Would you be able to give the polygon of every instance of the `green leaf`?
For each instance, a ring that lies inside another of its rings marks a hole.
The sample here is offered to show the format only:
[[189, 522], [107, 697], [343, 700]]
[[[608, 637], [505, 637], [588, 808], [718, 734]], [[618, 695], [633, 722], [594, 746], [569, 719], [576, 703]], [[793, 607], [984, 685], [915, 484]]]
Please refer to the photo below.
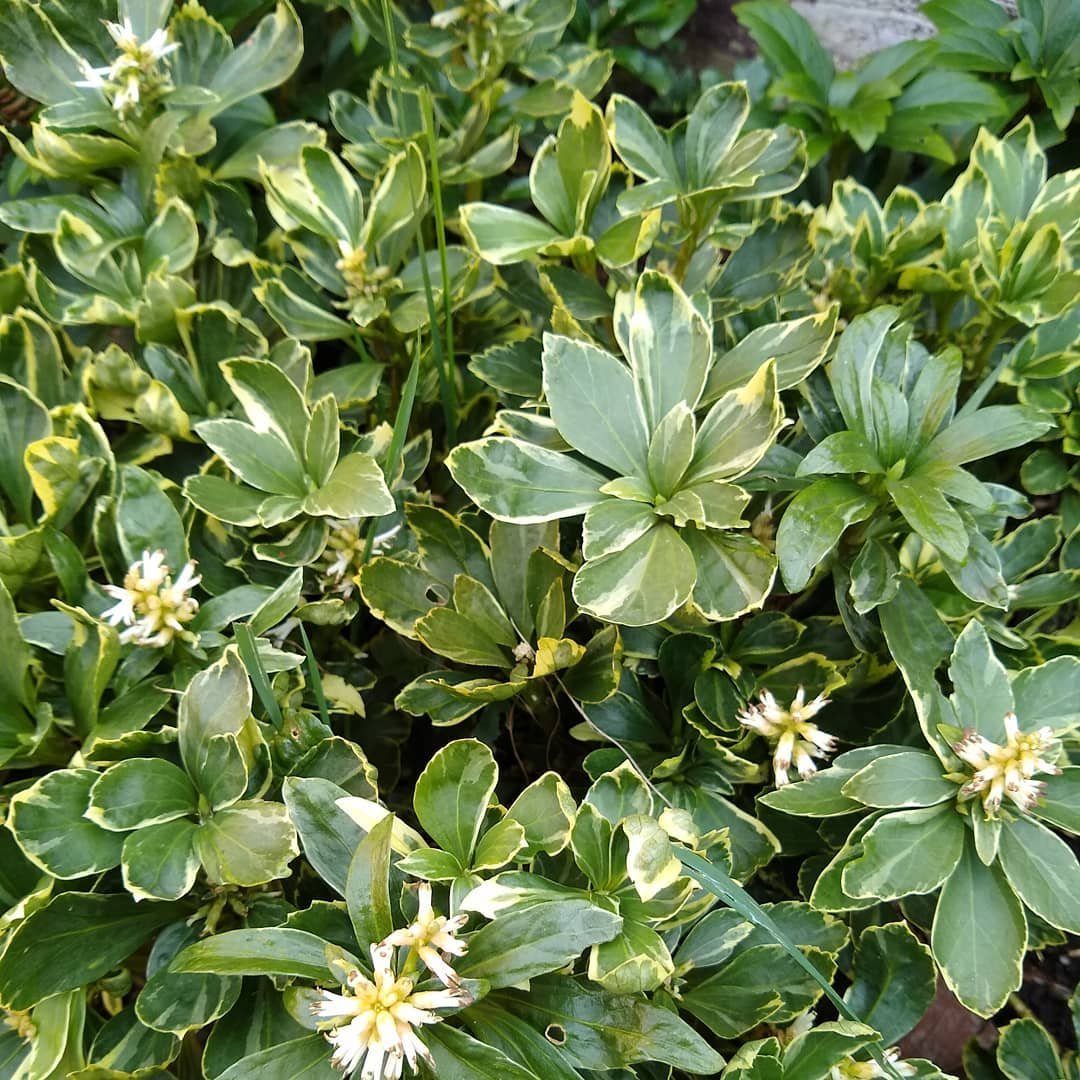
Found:
[[862, 854], [845, 867], [842, 878], [844, 891], [855, 897], [875, 897], [882, 900], [896, 900], [912, 894], [929, 893], [942, 884], [953, 872], [962, 855], [966, 832], [962, 819], [952, 804], [890, 813], [879, 819], [862, 839]]
[[776, 558], [758, 540], [746, 533], [688, 529], [682, 534], [694, 558], [696, 578], [692, 594], [693, 602], [709, 619], [719, 621], [734, 618], [762, 605], [771, 590], [776, 572]]
[[[875, 1031], [864, 1024], [847, 1021], [821, 1023], [795, 1039], [784, 1049], [784, 1080], [816, 1080], [831, 1073], [833, 1066], [838, 1065], [865, 1048], [869, 1048], [873, 1054]], [[879, 1062], [878, 1066], [883, 1076], [888, 1074]], [[889, 1069], [897, 1076], [902, 1075], [894, 1069]]]
[[214, 419], [196, 425], [196, 434], [246, 483], [269, 494], [302, 497], [307, 493], [306, 475], [300, 455], [271, 431], [259, 431], [244, 422], [228, 419]]
[[739, 954], [718, 971], [684, 992], [683, 998], [686, 1008], [721, 1038], [732, 1039], [756, 1026], [778, 1010], [783, 1002], [781, 990], [785, 979], [791, 976], [791, 961], [778, 946], [762, 945]]
[[650, 530], [657, 520], [657, 515], [651, 506], [646, 503], [612, 497], [597, 503], [586, 512], [582, 528], [582, 553], [588, 561], [623, 550]]
[[649, 269], [639, 277], [633, 298], [616, 311], [617, 333], [630, 362], [647, 428], [650, 434], [677, 403], [683, 403], [693, 410], [701, 397], [712, 355], [712, 344], [708, 324], [673, 278]]
[[200, 672], [191, 680], [181, 700], [178, 712], [178, 739], [181, 756], [188, 773], [200, 790], [212, 789], [215, 780], [211, 758], [214, 736], [232, 735], [240, 738], [249, 722], [251, 707], [251, 687], [246, 670], [235, 648], [230, 647], [216, 663]]
[[463, 865], [468, 866], [498, 777], [498, 769], [490, 750], [479, 741], [463, 739], [445, 746], [434, 755], [416, 782], [413, 798], [414, 809], [422, 827], [442, 848], [456, 856]]
[[226, 360], [221, 366], [222, 375], [240, 403], [249, 422], [259, 431], [271, 431], [298, 453], [304, 452], [310, 418], [304, 398], [297, 386], [279, 366], [269, 361], [246, 358]]
[[48, 773], [40, 778], [30, 787], [15, 793], [11, 799], [7, 824], [24, 854], [37, 866], [59, 879], [72, 879], [103, 872], [119, 864], [123, 839], [120, 835], [107, 831], [84, 817], [92, 789], [100, 774], [90, 769], [62, 769]]
[[820, 770], [804, 781], [798, 781], [765, 793], [759, 799], [764, 805], [784, 813], [805, 817], [821, 818], [846, 815], [860, 809], [861, 804], [842, 794], [843, 785], [854, 775], [854, 770], [836, 767], [835, 762], [833, 767]]
[[781, 77], [795, 100], [827, 108], [835, 71], [831, 57], [817, 37], [810, 23], [796, 10], [774, 0], [760, 0], [741, 4], [736, 14], [739, 21], [751, 34], [776, 76]]
[[590, 952], [588, 972], [590, 979], [606, 989], [619, 993], [640, 993], [655, 990], [673, 975], [675, 968], [668, 948], [660, 934], [638, 921], [625, 921], [618, 936], [609, 941], [593, 946]]
[[769, 360], [775, 360], [777, 388], [783, 390], [792, 388], [808, 377], [823, 361], [835, 333], [838, 309], [834, 306], [824, 312], [788, 321], [768, 324], [753, 330], [730, 350], [717, 357], [709, 373], [702, 401], [705, 405], [720, 398], [724, 393], [742, 386]]
[[464, 977], [487, 980], [493, 989], [515, 985], [565, 966], [591, 945], [614, 938], [622, 926], [622, 918], [585, 900], [568, 899], [539, 904], [498, 916], [494, 921], [470, 936], [468, 956], [458, 961], [456, 970]]
[[559, 526], [555, 523], [539, 523], [530, 527], [494, 521], [489, 531], [490, 565], [495, 590], [508, 615], [524, 637], [532, 638], [535, 625], [528, 594], [528, 566], [534, 551], [542, 547], [557, 551], [559, 544]]
[[750, 111], [750, 98], [746, 83], [726, 82], [709, 87], [697, 101], [688, 119], [684, 147], [686, 175], [690, 190], [699, 190], [723, 184], [731, 167], [725, 160], [739, 135]]
[[943, 493], [928, 479], [916, 475], [906, 479], [886, 481], [886, 487], [896, 506], [911, 529], [950, 558], [958, 562], [965, 560], [969, 546], [969, 536], [962, 519]]
[[122, 852], [122, 868], [125, 887], [137, 899], [177, 900], [186, 895], [194, 886], [200, 863], [194, 847], [195, 834], [198, 827], [192, 820], [180, 819], [140, 828], [125, 837]]
[[534, 1027], [488, 998], [472, 1004], [462, 1015], [462, 1019], [477, 1038], [531, 1069], [535, 1076], [544, 1080], [581, 1080], [580, 1074], [567, 1063], [559, 1048]]
[[1001, 1030], [996, 1050], [997, 1062], [1003, 1074], [1010, 1080], [1059, 1080], [1063, 1076], [1062, 1065], [1053, 1041], [1043, 1026], [1034, 1017], [1026, 1017], [1011, 1022]]
[[929, 462], [959, 465], [994, 455], [1035, 440], [1052, 426], [1052, 422], [1036, 410], [1021, 406], [1004, 405], [987, 407], [957, 418], [930, 442], [913, 463], [913, 467]]
[[525, 1018], [541, 1031], [560, 1031], [566, 1036], [561, 1046], [562, 1056], [572, 1068], [604, 1071], [613, 1067], [627, 1068], [639, 1062], [657, 1061], [694, 1074], [714, 1075], [723, 1067], [723, 1059], [707, 1042], [674, 1012], [650, 1003], [640, 997], [616, 994], [587, 987], [573, 979], [561, 977], [535, 980], [527, 994], [507, 995], [499, 998], [511, 1011]]
[[155, 1066], [162, 1066], [175, 1059], [179, 1051], [180, 1040], [170, 1033], [153, 1031], [139, 1019], [130, 1006], [102, 1025], [95, 1033], [87, 1058], [94, 1063], [83, 1071], [66, 1075], [80, 1077], [84, 1080], [95, 1080], [120, 1076], [140, 1075], [145, 1069], [151, 1075], [159, 1071]]
[[1080, 723], [1080, 657], [1066, 655], [1055, 657], [1040, 666], [1022, 669], [1013, 679], [1011, 688], [1020, 729], [1024, 731], [1034, 731], [1046, 724], [1058, 730]]
[[874, 449], [859, 432], [844, 430], [829, 435], [814, 447], [801, 462], [797, 471], [798, 476], [821, 474], [881, 474], [885, 471]]
[[136, 999], [135, 1012], [140, 1022], [153, 1030], [182, 1036], [205, 1026], [229, 1012], [240, 997], [242, 981], [239, 977], [169, 971], [168, 965], [184, 946], [199, 939], [198, 930], [181, 921], [167, 928], [156, 939], [147, 966], [147, 980]]
[[217, 1076], [215, 1080], [242, 1080], [257, 1076], [262, 1080], [335, 1080], [341, 1075], [330, 1063], [331, 1047], [321, 1034], [308, 1034], [292, 1040], [259, 1050], [240, 1059]]
[[0, 56], [6, 77], [24, 96], [47, 105], [68, 101], [80, 95], [74, 84], [85, 79], [79, 56], [72, 50], [43, 10], [26, 0], [10, 0], [3, 9], [4, 36]]
[[519, 262], [543, 251], [548, 245], [556, 244], [563, 239], [561, 234], [539, 218], [507, 207], [484, 203], [470, 203], [461, 207], [460, 214], [461, 228], [471, 247], [488, 262], [498, 266]]
[[626, 475], [646, 476], [646, 457], [649, 447], [649, 438], [635, 394], [634, 381], [629, 368], [614, 356], [587, 343], [545, 333], [543, 353], [543, 389], [555, 424], [568, 443], [587, 457]]
[[901, 581], [899, 560], [893, 547], [885, 542], [871, 538], [862, 545], [851, 566], [851, 583], [849, 591], [856, 612], [863, 615], [893, 599], [899, 590]]
[[842, 795], [868, 806], [890, 809], [904, 807], [928, 807], [956, 797], [958, 786], [944, 777], [941, 763], [933, 754], [913, 750], [879, 757], [854, 774], [842, 787]]
[[1014, 708], [1014, 699], [1006, 670], [995, 655], [986, 631], [976, 619], [966, 625], [956, 641], [949, 668], [949, 676], [954, 687], [953, 702], [957, 722], [961, 728], [971, 728], [991, 741], [1001, 743], [1005, 741], [1004, 716]]
[[631, 99], [619, 94], [613, 94], [609, 100], [606, 112], [609, 135], [616, 151], [631, 171], [646, 179], [665, 179], [675, 182], [680, 181], [680, 172], [668, 141], [657, 128], [644, 110]]
[[562, 850], [568, 842], [570, 826], [576, 808], [569, 787], [556, 772], [548, 772], [522, 790], [507, 812], [507, 818], [517, 822], [524, 828], [526, 846], [522, 854], [531, 858], [541, 851], [551, 856]]
[[483, 834], [476, 848], [472, 862], [472, 870], [491, 870], [507, 865], [526, 845], [524, 828], [517, 822], [507, 817], [495, 824]]
[[[416, 636], [434, 652], [464, 664], [510, 668], [512, 664], [508, 647], [514, 643], [513, 633], [504, 633], [500, 621], [479, 618], [475, 611], [464, 612], [435, 606], [415, 623]], [[455, 604], [463, 592], [485, 593], [491, 610], [502, 614], [495, 600], [480, 583], [459, 575], [455, 583]], [[462, 588], [466, 582], [472, 582], [472, 589]]]
[[393, 919], [389, 891], [391, 841], [394, 818], [388, 815], [373, 827], [357, 848], [350, 864], [346, 882], [345, 897], [351, 921], [361, 950], [386, 938], [393, 931]]
[[848, 478], [820, 478], [798, 493], [786, 509], [777, 532], [776, 547], [784, 583], [790, 592], [796, 592], [806, 585], [814, 569], [833, 549], [848, 526], [867, 519], [878, 506], [877, 500]]
[[963, 1005], [980, 1016], [988, 1017], [997, 1012], [1022, 982], [1022, 963], [1027, 941], [1027, 926], [1021, 904], [998, 866], [987, 867], [980, 861], [972, 843], [967, 843], [954, 871], [942, 889], [933, 921], [931, 946], [946, 983]]
[[24, 451], [28, 445], [51, 434], [52, 426], [47, 408], [24, 387], [5, 378], [0, 378], [0, 471], [0, 488], [9, 499], [19, 519], [28, 524], [32, 521], [32, 487], [29, 475], [23, 463]]
[[207, 515], [229, 524], [250, 526], [259, 523], [259, 510], [266, 498], [264, 493], [248, 486], [234, 483], [213, 475], [191, 475], [184, 481], [184, 496]]
[[90, 894], [63, 892], [25, 918], [10, 935], [0, 959], [0, 1000], [7, 1009], [26, 1010], [45, 998], [95, 982], [121, 963], [156, 930], [185, 913], [174, 903], [138, 903], [126, 894]]
[[878, 1031], [884, 1043], [891, 1045], [908, 1033], [923, 1016], [934, 1000], [936, 989], [936, 974], [931, 951], [901, 922], [868, 927], [859, 936], [853, 960], [854, 980], [843, 997], [849, 1006], [864, 1022]]
[[875, 411], [872, 396], [875, 368], [890, 328], [899, 315], [895, 308], [883, 306], [853, 318], [840, 337], [830, 372], [830, 379], [837, 402], [848, 429], [861, 434], [868, 443], [877, 443], [873, 420]]
[[694, 453], [696, 433], [696, 424], [693, 412], [685, 403], [677, 403], [660, 422], [653, 434], [648, 451], [647, 473], [658, 496], [668, 499], [672, 496], [690, 464]]
[[174, 197], [167, 201], [147, 228], [143, 238], [142, 261], [144, 272], [148, 274], [153, 272], [180, 274], [191, 266], [198, 249], [199, 235], [194, 215], [189, 207], [178, 198]]
[[669, 525], [658, 523], [622, 550], [585, 563], [574, 578], [573, 591], [574, 600], [582, 610], [600, 619], [630, 626], [640, 626], [663, 621], [676, 611], [688, 599], [696, 577], [693, 555], [676, 530]]
[[305, 341], [348, 339], [353, 331], [350, 324], [290, 289], [284, 281], [275, 278], [264, 282], [253, 290], [255, 296], [274, 320], [288, 336]]
[[379, 517], [393, 512], [395, 504], [381, 469], [369, 454], [355, 453], [341, 458], [335, 466], [326, 484], [305, 498], [303, 506], [307, 514], [347, 519], [362, 517]]
[[326, 961], [326, 942], [306, 931], [284, 928], [259, 928], [247, 930], [233, 930], [200, 940], [186, 947], [171, 964], [170, 969], [175, 972], [207, 972], [222, 974], [277, 975], [309, 979], [319, 982], [333, 982], [333, 976]]
[[424, 1040], [430, 1050], [434, 1063], [433, 1069], [442, 1080], [541, 1080], [537, 1074], [514, 1061], [500, 1050], [476, 1039], [461, 1030], [440, 1024], [427, 1028], [424, 1034]]
[[303, 54], [303, 41], [301, 24], [291, 6], [282, 0], [272, 13], [265, 16], [246, 39], [226, 57], [214, 73], [208, 88], [218, 96], [212, 111], [218, 113], [238, 102], [279, 85], [295, 71]]
[[130, 565], [140, 559], [144, 551], [164, 550], [167, 563], [175, 578], [187, 561], [188, 555], [184, 525], [172, 502], [151, 474], [134, 466], [125, 466], [120, 471], [121, 491], [116, 503], [116, 519], [117, 539], [124, 558]]
[[528, 524], [581, 514], [604, 498], [598, 490], [609, 478], [567, 455], [515, 439], [492, 437], [454, 447], [447, 459], [447, 465], [454, 479], [477, 505], [497, 519], [513, 523]]
[[1080, 933], [1080, 865], [1075, 854], [1066, 843], [1044, 826], [1021, 815], [1003, 824], [1000, 841], [999, 856], [1001, 866], [1010, 885], [1027, 907], [1052, 925], [1073, 933]]
[[1065, 766], [1059, 775], [1046, 777], [1044, 794], [1033, 810], [1035, 815], [1074, 834], [1080, 834], [1080, 766]]
[[194, 839], [195, 848], [210, 883], [255, 886], [274, 879], [289, 876], [288, 864], [298, 853], [296, 834], [285, 807], [277, 803], [253, 800], [237, 803], [215, 813], [200, 824]]
[[119, 832], [170, 821], [196, 812], [198, 795], [185, 772], [170, 762], [154, 758], [132, 758], [114, 765], [101, 775], [91, 789], [86, 817], [103, 828]]

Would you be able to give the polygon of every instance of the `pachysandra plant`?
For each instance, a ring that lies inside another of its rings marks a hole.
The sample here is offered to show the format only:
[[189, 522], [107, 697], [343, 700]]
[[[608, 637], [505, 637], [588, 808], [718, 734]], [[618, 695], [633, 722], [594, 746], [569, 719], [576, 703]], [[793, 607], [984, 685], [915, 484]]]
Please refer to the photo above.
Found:
[[931, 935], [934, 955], [948, 984], [966, 1006], [981, 1015], [992, 1015], [1019, 985], [1028, 932], [1025, 912], [1072, 933], [1080, 923], [1080, 864], [1068, 845], [1048, 825], [1076, 835], [1076, 766], [1063, 765], [1063, 738], [1076, 729], [1080, 685], [1080, 659], [1063, 655], [1044, 665], [1008, 672], [995, 655], [984, 629], [973, 620], [958, 637], [947, 669], [954, 692], [947, 699], [937, 691], [930, 716], [938, 722], [925, 733], [931, 749], [876, 746], [841, 755], [830, 770], [762, 798], [767, 805], [792, 813], [828, 816], [865, 808], [869, 811], [818, 879], [810, 901], [824, 910], [851, 910], [940, 889]]
[[776, 571], [772, 554], [749, 533], [749, 523], [741, 515], [750, 498], [734, 481], [760, 461], [783, 424], [774, 365], [766, 362], [742, 387], [728, 391], [698, 421], [697, 413], [713, 361], [710, 325], [675, 282], [662, 274], [646, 273], [633, 294], [621, 294], [614, 324], [627, 362], [588, 343], [553, 335], [546, 336], [543, 356], [544, 390], [554, 432], [569, 453], [514, 438], [493, 437], [455, 449], [448, 462], [455, 479], [477, 504], [498, 520], [527, 524], [584, 514], [583, 564], [574, 577], [573, 596], [580, 609], [603, 619], [636, 626], [664, 621], [689, 600], [706, 619], [729, 619], [762, 604]]
[[961, 1062], [966, 1080], [1057, 1080], [1077, 1074], [1077, 1055], [1054, 1042], [1080, 1008], [1063, 956], [1080, 927], [1080, 755], [1077, 176], [1068, 156], [1078, 90], [1074, 1], [1021, 0], [1015, 19], [990, 0], [930, 0], [936, 40], [899, 43], [841, 70], [785, 1], [739, 5], [764, 56], [730, 73], [698, 70], [694, 1], [582, 0], [275, 0], [0, 0], [0, 1077], [12, 1080], [402, 1080], [674, 1080], [713, 1075], [729, 1080], [954, 1080], [931, 1062], [901, 1056], [945, 988], [987, 1024], [969, 1047], [930, 1048]]
[[556, 522], [533, 525], [492, 524], [488, 544], [458, 520], [432, 506], [407, 505], [405, 514], [418, 551], [375, 557], [359, 571], [359, 587], [367, 607], [401, 634], [415, 639], [441, 657], [472, 668], [495, 669], [502, 677], [480, 676], [470, 670], [439, 669], [422, 674], [402, 688], [394, 704], [412, 715], [427, 715], [440, 726], [458, 723], [486, 706], [525, 695], [530, 709], [543, 709], [550, 694], [539, 681], [554, 675], [577, 701], [600, 702], [614, 694], [619, 678], [620, 643], [614, 626], [599, 630], [585, 643], [565, 635], [576, 614], [566, 597], [572, 568], [559, 555], [559, 530]]
[[899, 533], [913, 532], [934, 548], [944, 570], [962, 593], [974, 599], [1003, 609], [1008, 601], [998, 555], [980, 527], [980, 515], [995, 510], [995, 493], [963, 466], [1036, 438], [1052, 426], [1039, 412], [1017, 404], [955, 411], [963, 358], [952, 348], [932, 355], [902, 328], [891, 329], [898, 315], [894, 308], [882, 307], [856, 318], [841, 336], [828, 374], [832, 400], [802, 414], [816, 444], [799, 462], [795, 478], [813, 478], [792, 499], [777, 530], [777, 551], [785, 584], [791, 592], [804, 587], [817, 567], [843, 543], [844, 549], [833, 561], [838, 594], [848, 594], [853, 608], [862, 615], [894, 597], [899, 584], [899, 562], [892, 539]]

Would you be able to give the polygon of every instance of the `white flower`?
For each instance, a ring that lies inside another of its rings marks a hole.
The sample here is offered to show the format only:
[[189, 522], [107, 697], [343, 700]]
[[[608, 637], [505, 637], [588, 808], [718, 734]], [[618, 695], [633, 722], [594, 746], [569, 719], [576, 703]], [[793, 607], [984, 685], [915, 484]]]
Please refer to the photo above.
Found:
[[466, 924], [468, 916], [463, 914], [450, 918], [435, 914], [431, 903], [432, 889], [428, 882], [420, 883], [418, 893], [419, 907], [416, 919], [409, 927], [392, 932], [385, 940], [385, 945], [415, 949], [420, 959], [435, 976], [448, 987], [456, 989], [460, 986], [460, 979], [442, 955], [463, 956], [467, 951], [467, 945], [454, 936]]
[[[830, 1080], [877, 1080], [890, 1075], [875, 1061], [858, 1061], [848, 1057], [831, 1068], [829, 1075]], [[917, 1068], [901, 1061], [899, 1049], [894, 1047], [886, 1051], [884, 1056], [894, 1070], [902, 1076], [913, 1076], [917, 1074]]]
[[768, 690], [761, 690], [758, 703], [743, 711], [738, 718], [740, 723], [775, 743], [773, 753], [774, 776], [777, 788], [790, 782], [789, 771], [793, 762], [800, 778], [807, 779], [818, 770], [813, 758], [824, 758], [836, 749], [837, 740], [810, 721], [830, 702], [822, 694], [806, 703], [804, 687], [799, 687], [796, 696], [785, 710]]
[[193, 641], [195, 635], [184, 626], [196, 616], [199, 604], [189, 593], [202, 579], [195, 574], [195, 563], [189, 560], [174, 582], [162, 551], [144, 551], [142, 557], [129, 568], [122, 586], [105, 585], [104, 590], [118, 602], [101, 615], [110, 625], [127, 627], [120, 635], [121, 642], [134, 642], [139, 645], [160, 648], [169, 644], [176, 635]]
[[144, 41], [139, 41], [129, 20], [125, 18], [121, 23], [105, 21], [104, 25], [119, 50], [119, 54], [111, 64], [105, 67], [94, 68], [82, 61], [85, 78], [74, 85], [100, 90], [108, 97], [114, 110], [122, 116], [138, 108], [140, 104], [159, 95], [171, 86], [168, 74], [159, 67], [162, 60], [181, 46], [169, 41], [168, 30], [159, 27]]
[[325, 1035], [333, 1047], [332, 1064], [348, 1075], [360, 1068], [359, 1080], [399, 1080], [406, 1061], [415, 1073], [421, 1060], [433, 1067], [431, 1054], [413, 1029], [439, 1022], [442, 1018], [431, 1010], [458, 1007], [464, 1002], [458, 994], [450, 990], [414, 992], [414, 980], [407, 976], [398, 977], [393, 969], [394, 949], [385, 942], [370, 948], [374, 972], [372, 981], [355, 969], [347, 977], [347, 993], [341, 994], [323, 990], [321, 999], [311, 1007], [314, 1015], [332, 1026]]
[[324, 588], [329, 592], [336, 592], [347, 600], [355, 589], [355, 579], [362, 566], [366, 540], [358, 519], [348, 520], [329, 519], [331, 530], [323, 557], [325, 562], [324, 575]]
[[1044, 792], [1046, 784], [1033, 778], [1038, 774], [1058, 775], [1061, 769], [1044, 756], [1055, 746], [1054, 731], [1046, 725], [1033, 732], [1020, 732], [1016, 713], [1010, 712], [1004, 716], [1005, 745], [994, 743], [969, 728], [952, 748], [963, 761], [975, 770], [970, 780], [959, 790], [961, 800], [981, 796], [987, 818], [994, 818], [1006, 795], [1022, 813], [1030, 811]]

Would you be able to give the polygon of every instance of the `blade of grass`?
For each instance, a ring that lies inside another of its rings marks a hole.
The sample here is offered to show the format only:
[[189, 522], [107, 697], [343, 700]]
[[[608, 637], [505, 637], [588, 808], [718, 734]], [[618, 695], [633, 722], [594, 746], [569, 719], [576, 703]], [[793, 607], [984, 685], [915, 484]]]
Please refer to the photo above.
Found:
[[249, 624], [235, 624], [235, 635], [241, 657], [261, 703], [267, 715], [279, 730], [283, 727], [283, 718], [266, 672], [258, 655], [255, 639]]
[[302, 622], [299, 628], [306, 655], [310, 682], [319, 710], [321, 719], [324, 725], [330, 728], [329, 714], [321, 677], [309, 639]]
[[[453, 305], [449, 276], [444, 212], [433, 101], [430, 89], [425, 87], [420, 98], [428, 149], [435, 216], [436, 236], [441, 274], [445, 344], [441, 358], [446, 366], [446, 384], [447, 396], [453, 412], [453, 423], [448, 425], [448, 433], [451, 444], [456, 443], [458, 403], [454, 371]], [[434, 335], [435, 329], [434, 322], [431, 329]]]
[[[422, 197], [409, 186], [415, 218], [416, 244], [427, 307], [441, 400], [449, 443], [453, 445], [457, 440], [457, 413], [456, 390], [447, 364], [452, 362], [452, 326], [447, 313], [446, 346], [438, 333], [438, 321], [418, 211]], [[430, 99], [430, 91], [426, 91], [421, 100], [432, 167], [433, 200], [435, 205], [436, 229], [442, 274], [444, 305], [449, 303], [449, 292], [441, 186], [439, 178], [433, 111]], [[390, 61], [390, 72], [396, 79], [400, 74], [396, 35], [391, 14], [389, 0], [382, 0], [382, 14]]]
[[[745, 889], [736, 882], [720, 867], [694, 852], [676, 845], [675, 851], [687, 872], [701, 885], [751, 923], [760, 927], [796, 961], [817, 983], [826, 997], [835, 1006], [841, 1018], [858, 1023], [864, 1023], [799, 948], [780, 928]], [[883, 1073], [894, 1080], [901, 1080], [900, 1074], [887, 1058], [883, 1046], [879, 1042], [866, 1047]]]
[[[389, 483], [393, 483], [401, 458], [415, 400], [419, 375], [422, 346], [421, 337], [418, 331], [415, 351], [406, 381], [403, 387], [394, 424], [391, 442], [388, 452], [386, 473]], [[363, 564], [367, 562], [372, 550], [378, 518], [373, 518], [369, 524], [362, 559]]]

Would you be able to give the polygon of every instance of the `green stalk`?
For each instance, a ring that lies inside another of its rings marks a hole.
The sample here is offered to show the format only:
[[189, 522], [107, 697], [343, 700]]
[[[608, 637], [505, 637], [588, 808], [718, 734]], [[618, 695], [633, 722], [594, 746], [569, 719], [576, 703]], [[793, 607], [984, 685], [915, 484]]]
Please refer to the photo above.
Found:
[[302, 622], [299, 628], [306, 655], [310, 681], [323, 724], [330, 728], [329, 714], [321, 677], [309, 639]]
[[[833, 989], [830, 983], [745, 889], [736, 882], [720, 867], [695, 852], [676, 845], [675, 852], [690, 876], [706, 889], [748, 921], [762, 929], [794, 959], [804, 971], [812, 977], [843, 1019], [862, 1024], [862, 1020]], [[867, 1046], [868, 1051], [885, 1074], [893, 1080], [901, 1080], [900, 1074], [888, 1060], [880, 1041]]]
[[[418, 331], [416, 349], [402, 392], [395, 418], [392, 438], [387, 457], [386, 475], [389, 483], [393, 482], [399, 466], [415, 400], [419, 374], [421, 351], [421, 338]], [[377, 518], [373, 518], [370, 522], [365, 540], [362, 562], [366, 563], [370, 557], [374, 541]]]
[[273, 692], [269, 679], [258, 655], [255, 638], [248, 623], [235, 625], [235, 636], [242, 660], [265, 712], [279, 731], [283, 726], [283, 717]]
[[[981, 405], [994, 387], [1009, 364], [1012, 350], [1006, 349], [998, 362], [982, 379], [977, 387], [958, 412], [958, 417], [972, 413]], [[991, 360], [1008, 327], [1008, 322], [1003, 319], [997, 321], [989, 333], [987, 343], [982, 352], [976, 367], [976, 373], [982, 374]]]
[[[427, 266], [419, 218], [415, 224], [417, 248], [432, 334], [442, 404], [449, 441], [456, 442], [457, 426], [457, 409], [455, 389], [446, 369], [443, 341], [438, 336], [436, 311], [433, 292]], [[429, 95], [421, 98], [432, 163], [433, 194], [436, 210], [437, 237], [442, 265], [444, 300], [449, 303], [444, 223], [437, 160], [437, 149], [434, 143], [434, 122]], [[382, 12], [392, 75], [400, 74], [398, 52], [389, 0], [382, 0]], [[419, 210], [418, 194], [410, 189], [414, 212]], [[447, 345], [452, 347], [452, 329], [448, 318], [447, 327]], [[366, 559], [374, 534], [369, 531]]]
[[[454, 370], [453, 308], [448, 265], [444, 211], [433, 104], [430, 90], [425, 86], [420, 100], [424, 121], [430, 162], [432, 190], [435, 214], [436, 234], [442, 280], [443, 315], [445, 327], [445, 345], [441, 358], [445, 364], [445, 409], [447, 402], [451, 411], [447, 418], [450, 444], [456, 443], [458, 403]], [[440, 378], [442, 387], [443, 370], [440, 366]]]

